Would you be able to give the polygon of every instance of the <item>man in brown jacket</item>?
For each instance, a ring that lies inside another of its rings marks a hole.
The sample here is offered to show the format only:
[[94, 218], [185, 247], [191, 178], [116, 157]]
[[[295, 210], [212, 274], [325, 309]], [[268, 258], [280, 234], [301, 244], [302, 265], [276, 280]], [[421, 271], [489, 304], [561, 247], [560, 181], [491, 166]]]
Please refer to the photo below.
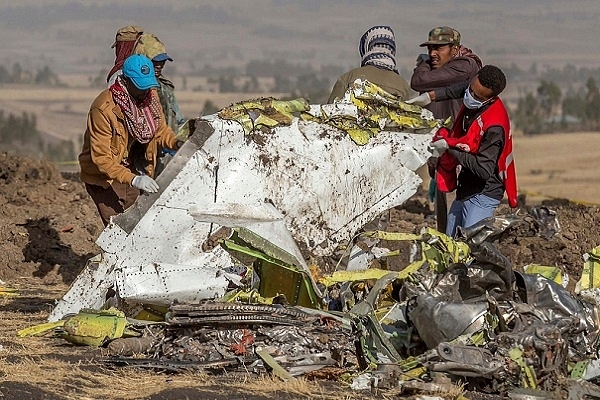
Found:
[[109, 223], [111, 216], [121, 213], [133, 204], [139, 195], [141, 190], [152, 194], [159, 190], [158, 184], [152, 179], [156, 163], [158, 146], [177, 150], [181, 144], [177, 140], [173, 131], [165, 123], [165, 119], [155, 89], [158, 85], [151, 60], [142, 55], [132, 55], [126, 59], [123, 65], [122, 73], [110, 87], [99, 94], [92, 104], [88, 115], [82, 150], [79, 159], [82, 180], [85, 184], [87, 191], [96, 205], [105, 226]]
[[[421, 93], [452, 85], [471, 81], [482, 66], [481, 60], [469, 49], [460, 44], [461, 37], [459, 31], [446, 26], [433, 28], [429, 33], [428, 40], [419, 46], [427, 48], [427, 54], [420, 54], [417, 59], [417, 63], [411, 78], [411, 88]], [[462, 104], [462, 99], [451, 99], [432, 103], [426, 106], [433, 114], [435, 118], [444, 119], [450, 117], [454, 120]]]
[[[407, 102], [424, 106], [432, 112], [435, 118], [454, 121], [462, 104], [462, 99], [451, 99], [431, 103], [431, 99], [427, 98], [427, 92], [459, 83], [469, 82], [475, 77], [482, 66], [481, 60], [469, 49], [460, 44], [461, 36], [457, 30], [447, 26], [433, 28], [429, 33], [428, 40], [419, 46], [427, 48], [427, 54], [420, 54], [417, 59], [417, 63], [411, 79], [411, 88], [423, 94], [417, 98], [408, 100]], [[447, 219], [448, 201], [446, 193], [436, 193], [434, 197], [437, 229], [441, 232], [445, 232]], [[434, 178], [436, 159], [432, 158], [428, 162], [431, 177]], [[427, 172], [419, 174], [426, 179]], [[424, 98], [424, 103], [419, 102], [419, 98]]]

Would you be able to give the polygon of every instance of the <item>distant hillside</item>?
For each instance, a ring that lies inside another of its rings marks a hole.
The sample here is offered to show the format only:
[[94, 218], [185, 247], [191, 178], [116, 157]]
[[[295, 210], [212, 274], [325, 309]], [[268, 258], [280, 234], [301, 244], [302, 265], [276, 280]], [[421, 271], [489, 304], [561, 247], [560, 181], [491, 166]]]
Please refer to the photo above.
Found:
[[513, 61], [525, 69], [535, 61], [539, 67], [570, 63], [580, 66], [599, 63], [600, 41], [596, 40], [600, 10], [598, 0], [506, 0], [502, 1], [480, 0], [406, 0], [395, 2], [380, 0], [353, 0], [341, 2], [314, 0], [271, 0], [255, 1], [221, 0], [217, 2], [204, 0], [183, 0], [168, 2], [153, 0], [141, 0], [89, 2], [81, 0], [22, 0], [18, 2], [1, 2], [0, 7], [0, 32], [3, 38], [3, 55], [5, 60], [17, 61], [38, 68], [48, 65], [58, 73], [96, 73], [112, 64], [115, 52], [110, 48], [117, 28], [134, 23], [157, 34], [166, 44], [175, 61], [171, 67], [183, 72], [208, 64], [217, 67], [238, 66], [254, 59], [283, 60], [314, 65], [335, 64], [348, 68], [358, 63], [357, 42], [362, 33], [372, 25], [387, 24], [395, 28], [398, 44], [397, 56], [400, 68], [411, 70], [417, 55], [422, 49], [418, 47], [432, 27], [447, 24], [461, 31], [464, 44], [473, 49], [487, 63], [510, 65]]

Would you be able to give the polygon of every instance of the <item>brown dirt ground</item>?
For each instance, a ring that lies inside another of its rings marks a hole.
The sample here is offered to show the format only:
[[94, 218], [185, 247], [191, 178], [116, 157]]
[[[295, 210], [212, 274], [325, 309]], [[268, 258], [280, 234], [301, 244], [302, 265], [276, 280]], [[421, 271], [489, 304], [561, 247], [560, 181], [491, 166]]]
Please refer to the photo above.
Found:
[[[95, 241], [103, 228], [95, 208], [77, 176], [61, 174], [51, 163], [0, 153], [0, 281], [0, 285], [19, 289], [17, 297], [0, 297], [0, 397], [8, 399], [26, 398], [35, 399], [92, 399], [103, 398], [126, 399], [207, 398], [215, 399], [302, 398], [364, 398], [364, 393], [354, 393], [339, 385], [328, 382], [307, 382], [300, 380], [284, 383], [254, 378], [211, 377], [201, 373], [175, 376], [125, 369], [109, 369], [97, 361], [102, 357], [102, 349], [71, 346], [62, 340], [49, 337], [19, 338], [15, 334], [17, 330], [44, 322], [56, 299], [60, 298], [91, 256], [100, 252]], [[543, 203], [557, 212], [562, 230], [549, 240], [538, 236], [534, 227], [526, 223], [504, 234], [496, 245], [517, 270], [530, 263], [562, 267], [570, 277], [571, 287], [579, 278], [583, 263], [583, 254], [600, 244], [600, 239], [597, 227], [600, 222], [599, 207], [571, 203], [566, 200], [554, 199]], [[434, 226], [429, 205], [423, 193], [419, 193], [393, 212], [390, 230], [415, 233], [425, 226]], [[498, 214], [509, 211], [507, 205], [501, 205]], [[524, 204], [522, 212], [527, 212], [531, 205]]]

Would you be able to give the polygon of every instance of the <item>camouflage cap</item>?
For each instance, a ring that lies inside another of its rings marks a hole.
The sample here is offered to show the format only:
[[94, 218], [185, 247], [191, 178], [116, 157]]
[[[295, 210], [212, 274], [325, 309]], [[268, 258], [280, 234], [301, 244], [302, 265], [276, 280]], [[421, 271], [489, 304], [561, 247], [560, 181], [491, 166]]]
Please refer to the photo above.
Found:
[[429, 40], [419, 45], [422, 47], [429, 45], [440, 45], [447, 44], [460, 45], [460, 33], [456, 30], [450, 27], [446, 26], [441, 27], [437, 27], [431, 30], [428, 35], [428, 39]]
[[115, 41], [111, 47], [114, 48], [117, 44], [117, 42], [126, 41], [135, 41], [139, 36], [143, 34], [143, 29], [139, 26], [133, 25], [129, 25], [118, 30], [115, 37]]
[[146, 56], [152, 60], [157, 61], [161, 61], [165, 60], [174, 61], [167, 53], [165, 45], [154, 35], [150, 33], [145, 33], [140, 36], [140, 39], [134, 50], [134, 54], [141, 54]]

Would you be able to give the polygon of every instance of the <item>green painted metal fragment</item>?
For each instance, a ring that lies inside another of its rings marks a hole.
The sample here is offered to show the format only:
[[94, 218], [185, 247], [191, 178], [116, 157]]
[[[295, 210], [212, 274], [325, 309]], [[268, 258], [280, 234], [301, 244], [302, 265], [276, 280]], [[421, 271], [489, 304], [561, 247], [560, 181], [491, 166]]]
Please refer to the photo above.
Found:
[[83, 309], [76, 315], [66, 318], [59, 333], [62, 338], [74, 344], [80, 345], [97, 346], [103, 345], [106, 341], [117, 338], [122, 337], [128, 322], [123, 312], [113, 308], [106, 310], [99, 310]]
[[292, 379], [292, 375], [280, 365], [277, 362], [271, 355], [268, 348], [262, 348], [264, 349], [257, 350], [256, 353], [263, 361], [266, 364], [271, 368], [273, 374], [281, 379], [285, 381]]
[[557, 283], [557, 284], [562, 285], [563, 281], [562, 271], [560, 268], [551, 266], [546, 266], [535, 264], [530, 264], [523, 267], [524, 271], [528, 274], [538, 274]]

